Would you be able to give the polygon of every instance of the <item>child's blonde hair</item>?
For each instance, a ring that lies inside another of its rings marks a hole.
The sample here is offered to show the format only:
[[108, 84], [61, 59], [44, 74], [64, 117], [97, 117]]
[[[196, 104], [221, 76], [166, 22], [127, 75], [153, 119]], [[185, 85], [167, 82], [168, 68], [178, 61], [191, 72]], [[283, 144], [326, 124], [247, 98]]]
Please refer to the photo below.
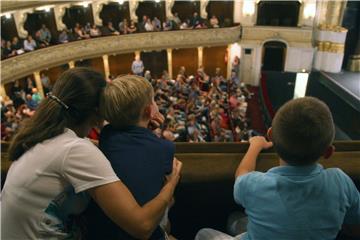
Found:
[[100, 112], [105, 119], [116, 128], [122, 128], [124, 127], [138, 124], [140, 120], [144, 117], [143, 114], [145, 107], [151, 104], [153, 100], [153, 87], [145, 78], [134, 75], [119, 76], [106, 86], [100, 100]]

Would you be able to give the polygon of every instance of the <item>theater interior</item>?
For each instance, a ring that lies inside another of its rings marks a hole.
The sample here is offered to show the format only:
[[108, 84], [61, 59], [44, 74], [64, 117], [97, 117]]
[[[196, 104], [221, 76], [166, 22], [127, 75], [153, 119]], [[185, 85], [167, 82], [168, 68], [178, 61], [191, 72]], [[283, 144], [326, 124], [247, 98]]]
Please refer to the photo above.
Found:
[[[2, 111], [1, 146], [1, 189], [6, 180], [6, 174], [12, 163], [6, 155], [11, 139], [24, 119], [30, 119], [36, 110], [36, 106], [28, 106], [26, 97], [35, 95], [45, 99], [58, 78], [64, 71], [77, 67], [88, 67], [100, 72], [109, 83], [118, 76], [135, 73], [132, 67], [136, 58], [140, 58], [145, 69], [140, 73], [151, 82], [154, 88], [156, 102], [165, 118], [165, 123], [159, 131], [159, 136], [175, 143], [175, 155], [183, 164], [181, 178], [174, 195], [175, 203], [169, 214], [172, 235], [179, 239], [193, 239], [200, 228], [208, 227], [227, 232], [227, 218], [232, 212], [244, 210], [233, 200], [234, 172], [249, 147], [248, 139], [253, 136], [265, 135], [278, 109], [291, 99], [307, 96], [313, 96], [325, 102], [329, 107], [335, 123], [335, 152], [330, 159], [321, 159], [320, 163], [326, 168], [337, 167], [350, 176], [359, 190], [360, 186], [360, 1], [318, 1], [312, 0], [290, 1], [272, 1], [252, 0], [230, 1], [118, 0], [69, 1], [1, 1], [1, 107]], [[274, 149], [270, 148], [261, 152], [255, 170], [265, 172], [278, 164], [278, 157]], [[179, 80], [185, 84], [190, 94], [172, 96], [172, 88], [176, 88]], [[337, 239], [358, 239], [339, 232]], [[203, 104], [203, 99], [209, 98], [209, 103]]]

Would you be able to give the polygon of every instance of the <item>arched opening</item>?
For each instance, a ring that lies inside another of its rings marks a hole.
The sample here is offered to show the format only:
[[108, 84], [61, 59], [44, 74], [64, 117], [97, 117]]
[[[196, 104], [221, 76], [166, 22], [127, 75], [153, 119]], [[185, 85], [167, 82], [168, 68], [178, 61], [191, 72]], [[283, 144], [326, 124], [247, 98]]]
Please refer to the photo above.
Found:
[[270, 26], [286, 26], [293, 27], [297, 26], [298, 22], [300, 7], [300, 1], [261, 1], [258, 3], [257, 18], [257, 25]]
[[65, 14], [64, 15], [62, 19], [68, 29], [72, 29], [74, 28], [76, 23], [78, 23], [82, 26], [84, 26], [88, 23], [93, 24], [93, 18], [92, 11], [90, 7], [76, 6], [71, 6], [70, 8], [66, 8]]
[[262, 67], [262, 71], [284, 71], [285, 60], [286, 56], [286, 44], [282, 42], [278, 41], [268, 41], [270, 42], [266, 42], [263, 46], [263, 54]]
[[105, 27], [108, 22], [112, 22], [113, 26], [117, 29], [120, 22], [124, 19], [130, 20], [129, 7], [129, 3], [130, 2], [126, 1], [125, 2], [121, 4], [117, 2], [110, 2], [107, 4], [103, 5], [102, 11], [100, 13], [100, 18], [102, 19], [103, 25]]

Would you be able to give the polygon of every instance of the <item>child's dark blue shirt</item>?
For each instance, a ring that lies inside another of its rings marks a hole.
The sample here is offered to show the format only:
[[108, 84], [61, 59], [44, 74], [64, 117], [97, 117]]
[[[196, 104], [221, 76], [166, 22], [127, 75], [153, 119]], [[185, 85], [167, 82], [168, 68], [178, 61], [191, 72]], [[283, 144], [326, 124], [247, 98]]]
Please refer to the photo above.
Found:
[[[101, 150], [110, 162], [115, 172], [121, 181], [126, 185], [140, 205], [144, 205], [158, 195], [164, 184], [165, 175], [171, 173], [175, 148], [172, 142], [159, 138], [149, 130], [145, 128], [135, 126], [131, 126], [120, 130], [116, 129], [110, 124], [103, 128], [100, 137], [99, 146]], [[104, 230], [116, 239], [135, 239], [119, 228], [113, 223], [111, 228], [108, 226], [102, 226], [100, 231]], [[165, 239], [159, 226], [154, 232], [150, 239]], [[104, 221], [101, 219], [97, 219], [97, 222], [104, 225], [109, 225], [109, 221]], [[103, 213], [102, 218], [107, 218]], [[110, 235], [105, 236], [111, 239]]]

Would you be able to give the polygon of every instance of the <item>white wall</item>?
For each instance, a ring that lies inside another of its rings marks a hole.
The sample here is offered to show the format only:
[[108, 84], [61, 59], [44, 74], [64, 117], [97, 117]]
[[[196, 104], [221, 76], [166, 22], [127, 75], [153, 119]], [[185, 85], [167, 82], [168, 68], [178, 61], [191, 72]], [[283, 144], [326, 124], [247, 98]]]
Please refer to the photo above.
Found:
[[[261, 45], [253, 44], [241, 44], [241, 54], [240, 75], [240, 80], [245, 83], [254, 86], [258, 86], [259, 84], [261, 68], [262, 54], [262, 52]], [[251, 49], [251, 54], [245, 54], [245, 49]]]
[[304, 69], [309, 72], [312, 68], [313, 59], [314, 55], [314, 48], [307, 48], [293, 47], [289, 47], [287, 50], [286, 58], [285, 62], [285, 66], [284, 70], [288, 72], [300, 72]]

